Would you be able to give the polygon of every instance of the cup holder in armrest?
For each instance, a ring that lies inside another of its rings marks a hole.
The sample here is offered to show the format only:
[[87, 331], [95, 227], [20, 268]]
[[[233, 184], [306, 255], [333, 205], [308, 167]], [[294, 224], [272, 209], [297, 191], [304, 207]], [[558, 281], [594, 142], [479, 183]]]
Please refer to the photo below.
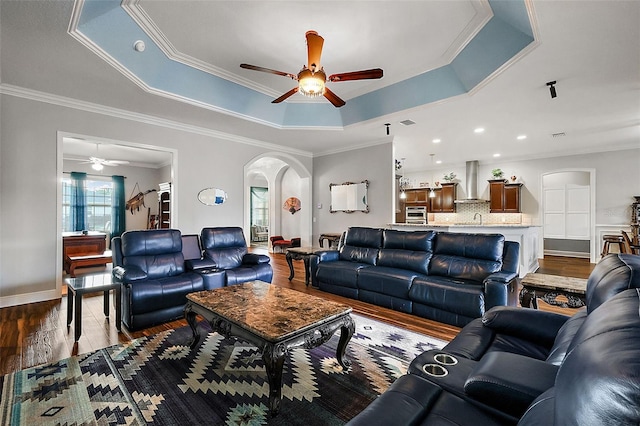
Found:
[[448, 370], [446, 368], [439, 364], [427, 364], [423, 365], [422, 370], [427, 374], [431, 376], [438, 377], [443, 377], [447, 375], [448, 374]]
[[457, 358], [451, 355], [444, 353], [436, 353], [433, 358], [438, 364], [447, 365], [456, 365], [458, 362]]

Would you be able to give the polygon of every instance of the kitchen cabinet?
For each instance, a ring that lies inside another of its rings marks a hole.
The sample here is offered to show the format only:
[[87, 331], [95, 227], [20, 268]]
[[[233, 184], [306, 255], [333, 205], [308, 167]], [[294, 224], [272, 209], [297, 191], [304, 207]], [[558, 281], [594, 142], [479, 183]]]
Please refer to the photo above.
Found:
[[490, 200], [490, 213], [521, 213], [521, 183], [508, 183], [503, 180], [489, 180]]
[[427, 205], [428, 201], [428, 189], [424, 188], [418, 189], [409, 189], [405, 191], [406, 195], [405, 203], [410, 204]]
[[429, 198], [430, 205], [429, 210], [430, 212], [439, 213], [451, 213], [455, 212], [455, 204], [454, 202], [456, 198], [457, 183], [443, 183], [441, 188], [434, 188], [435, 197]]
[[424, 206], [429, 209], [428, 189], [424, 188], [420, 188], [418, 189], [409, 189], [405, 190], [406, 198], [400, 199], [399, 206], [399, 211], [396, 212], [396, 223], [405, 223], [406, 217], [406, 206]]

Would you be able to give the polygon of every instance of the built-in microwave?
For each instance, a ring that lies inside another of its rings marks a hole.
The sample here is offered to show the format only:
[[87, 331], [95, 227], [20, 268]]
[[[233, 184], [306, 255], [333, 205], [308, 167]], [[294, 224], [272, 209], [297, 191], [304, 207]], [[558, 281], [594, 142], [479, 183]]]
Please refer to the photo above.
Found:
[[427, 224], [427, 210], [425, 206], [407, 206], [405, 210], [406, 210], [405, 217], [405, 223], [412, 224]]

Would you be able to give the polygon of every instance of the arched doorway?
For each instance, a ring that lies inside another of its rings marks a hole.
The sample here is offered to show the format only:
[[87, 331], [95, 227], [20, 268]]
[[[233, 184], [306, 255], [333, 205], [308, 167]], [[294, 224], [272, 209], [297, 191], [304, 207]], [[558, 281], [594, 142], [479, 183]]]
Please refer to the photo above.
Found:
[[[269, 218], [268, 235], [282, 235], [286, 238], [300, 237], [303, 246], [310, 246], [312, 233], [312, 187], [311, 174], [307, 168], [295, 158], [287, 154], [279, 153], [266, 153], [254, 158], [245, 165], [244, 170], [245, 184], [244, 182], [245, 203], [244, 226], [246, 235], [251, 235], [251, 207], [252, 187], [256, 187], [256, 182], [266, 182], [268, 194], [268, 210]], [[300, 199], [301, 209], [293, 213], [282, 208], [285, 201], [291, 197]]]

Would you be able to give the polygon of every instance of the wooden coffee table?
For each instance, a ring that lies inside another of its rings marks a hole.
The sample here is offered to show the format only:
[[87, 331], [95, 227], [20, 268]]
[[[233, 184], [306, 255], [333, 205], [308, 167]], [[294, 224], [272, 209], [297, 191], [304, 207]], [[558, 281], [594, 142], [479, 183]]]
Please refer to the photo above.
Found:
[[521, 279], [522, 288], [520, 295], [520, 302], [522, 307], [527, 307], [538, 308], [537, 299], [538, 298], [551, 305], [564, 307], [577, 308], [585, 306], [586, 279], [559, 276], [537, 273], [528, 273]]
[[345, 358], [346, 347], [355, 330], [355, 324], [350, 315], [351, 307], [290, 289], [278, 287], [259, 281], [255, 281], [242, 284], [189, 294], [184, 310], [185, 317], [193, 332], [193, 339], [190, 344], [191, 348], [195, 347], [200, 339], [195, 316], [199, 315], [209, 322], [214, 330], [225, 336], [236, 336], [255, 345], [260, 349], [268, 378], [269, 386], [269, 410], [274, 417], [278, 412], [281, 400], [283, 360], [291, 348], [302, 347], [309, 349], [319, 346], [329, 340], [337, 330], [341, 330], [340, 340], [336, 351], [336, 357], [341, 366], [347, 369], [351, 363]]

